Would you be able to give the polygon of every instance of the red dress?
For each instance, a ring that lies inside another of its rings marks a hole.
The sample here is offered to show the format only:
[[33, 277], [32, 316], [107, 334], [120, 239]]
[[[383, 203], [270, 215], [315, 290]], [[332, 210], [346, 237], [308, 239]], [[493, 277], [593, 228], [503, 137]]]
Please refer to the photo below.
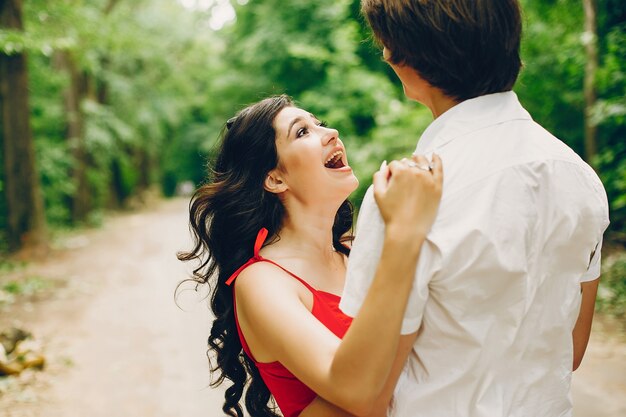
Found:
[[[233, 300], [235, 311], [235, 316], [239, 337], [244, 351], [259, 369], [260, 375], [275, 399], [278, 406], [285, 417], [295, 417], [314, 400], [317, 395], [312, 390], [299, 380], [279, 362], [263, 363], [255, 360], [249, 349], [237, 320], [236, 308], [233, 290]], [[257, 262], [268, 262], [275, 265], [303, 284], [313, 294], [313, 305], [311, 313], [339, 338], [343, 337], [351, 323], [352, 319], [339, 310], [340, 297], [332, 293], [316, 290], [299, 277], [272, 261], [261, 257], [259, 252], [268, 234], [267, 229], [263, 228], [258, 233], [254, 248], [254, 256], [237, 270], [225, 283], [229, 286], [239, 274], [250, 265]]]

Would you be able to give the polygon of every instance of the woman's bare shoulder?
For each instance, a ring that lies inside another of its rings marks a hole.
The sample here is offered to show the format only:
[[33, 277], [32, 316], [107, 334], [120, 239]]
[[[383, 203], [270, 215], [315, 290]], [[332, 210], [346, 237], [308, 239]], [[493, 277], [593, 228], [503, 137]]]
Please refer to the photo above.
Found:
[[298, 295], [299, 286], [298, 282], [285, 271], [276, 265], [269, 262], [259, 261], [247, 267], [240, 273], [235, 282], [238, 298], [257, 298], [272, 295], [272, 299], [277, 294], [285, 295], [290, 294]]

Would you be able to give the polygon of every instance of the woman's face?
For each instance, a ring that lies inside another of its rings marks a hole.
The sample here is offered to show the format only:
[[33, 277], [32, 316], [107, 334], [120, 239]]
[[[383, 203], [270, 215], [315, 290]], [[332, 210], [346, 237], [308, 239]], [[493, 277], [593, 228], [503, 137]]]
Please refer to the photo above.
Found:
[[288, 192], [301, 202], [316, 204], [320, 202], [336, 200], [340, 203], [346, 199], [349, 194], [357, 188], [358, 182], [349, 165], [345, 148], [338, 136], [337, 130], [327, 127], [313, 115], [306, 111], [295, 107], [287, 107], [279, 112], [274, 121], [274, 126], [276, 133], [276, 144], [278, 155], [278, 165], [277, 172], [286, 186]]

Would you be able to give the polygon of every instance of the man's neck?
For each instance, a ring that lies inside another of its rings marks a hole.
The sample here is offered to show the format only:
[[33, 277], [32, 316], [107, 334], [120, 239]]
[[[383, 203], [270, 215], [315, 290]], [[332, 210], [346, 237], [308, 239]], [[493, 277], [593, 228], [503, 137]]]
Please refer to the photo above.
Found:
[[435, 90], [431, 96], [430, 102], [426, 104], [432, 112], [434, 119], [436, 119], [447, 111], [461, 102], [445, 95], [441, 91]]

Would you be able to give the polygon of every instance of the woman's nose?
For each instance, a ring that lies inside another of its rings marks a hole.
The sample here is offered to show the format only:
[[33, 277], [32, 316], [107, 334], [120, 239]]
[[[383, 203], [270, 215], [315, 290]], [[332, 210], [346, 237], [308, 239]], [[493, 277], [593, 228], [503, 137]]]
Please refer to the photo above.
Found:
[[323, 137], [323, 144], [326, 145], [333, 142], [337, 142], [339, 134], [337, 130], [332, 128], [324, 128], [326, 131]]

